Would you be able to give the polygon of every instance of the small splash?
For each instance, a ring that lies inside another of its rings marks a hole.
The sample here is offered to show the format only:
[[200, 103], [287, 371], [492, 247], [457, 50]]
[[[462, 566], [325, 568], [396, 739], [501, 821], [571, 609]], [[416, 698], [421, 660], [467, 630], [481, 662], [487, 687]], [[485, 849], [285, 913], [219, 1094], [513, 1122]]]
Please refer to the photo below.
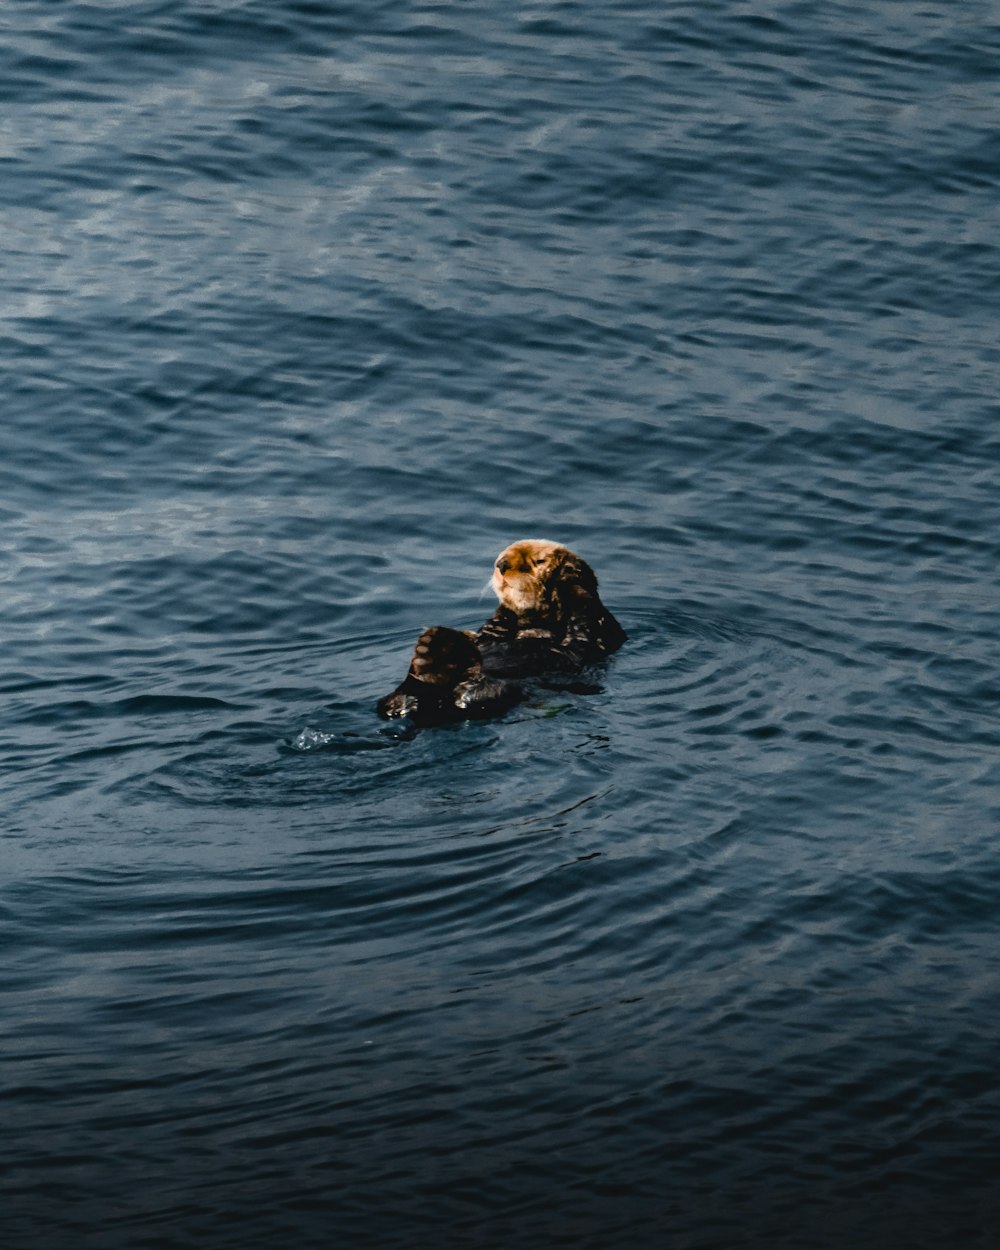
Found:
[[293, 751], [304, 752], [326, 750], [349, 754], [389, 748], [399, 742], [413, 737], [415, 732], [410, 726], [395, 728], [384, 727], [374, 734], [360, 734], [349, 731], [329, 733], [307, 726], [292, 739], [286, 742], [286, 748]]
[[291, 741], [291, 748], [300, 751], [308, 751], [318, 749], [327, 746], [335, 739], [336, 735], [308, 727], [306, 727]]

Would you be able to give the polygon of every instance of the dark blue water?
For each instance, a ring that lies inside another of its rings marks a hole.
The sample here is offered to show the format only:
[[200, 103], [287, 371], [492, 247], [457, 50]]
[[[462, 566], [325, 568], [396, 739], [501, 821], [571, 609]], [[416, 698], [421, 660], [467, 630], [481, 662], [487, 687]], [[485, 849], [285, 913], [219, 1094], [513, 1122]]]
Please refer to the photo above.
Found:
[[[0, 4], [3, 628], [0, 833], [0, 1201], [3, 1250], [318, 1250], [329, 1246], [630, 1250], [992, 1247], [1000, 1236], [1000, 488], [1000, 150], [997, 79], [1000, 15], [993, 3], [422, 3], [218, 0], [67, 3]], [[377, 721], [372, 704], [402, 677], [414, 637], [428, 623], [475, 628], [494, 607], [482, 590], [498, 549], [528, 535], [558, 539], [584, 554], [631, 638], [593, 694], [556, 693], [497, 720], [414, 733]]]

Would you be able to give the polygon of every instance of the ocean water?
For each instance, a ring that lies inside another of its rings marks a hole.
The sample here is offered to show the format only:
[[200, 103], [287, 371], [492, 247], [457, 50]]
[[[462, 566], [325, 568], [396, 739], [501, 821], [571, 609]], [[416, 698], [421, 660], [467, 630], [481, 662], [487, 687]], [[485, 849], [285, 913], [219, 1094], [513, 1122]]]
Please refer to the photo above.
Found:
[[[308, 0], [19, 1], [0, 4], [3, 668], [0, 674], [0, 1202], [3, 1250], [318, 1250], [329, 1246], [624, 1250], [994, 1247], [1000, 1237], [1000, 347], [1000, 13], [986, 0], [511, 4]], [[476, 627], [494, 606], [484, 589], [496, 551], [523, 536], [555, 537], [586, 556], [630, 638], [591, 694], [555, 692], [494, 721], [416, 732], [377, 720], [373, 703], [403, 676], [414, 637], [429, 623]]]

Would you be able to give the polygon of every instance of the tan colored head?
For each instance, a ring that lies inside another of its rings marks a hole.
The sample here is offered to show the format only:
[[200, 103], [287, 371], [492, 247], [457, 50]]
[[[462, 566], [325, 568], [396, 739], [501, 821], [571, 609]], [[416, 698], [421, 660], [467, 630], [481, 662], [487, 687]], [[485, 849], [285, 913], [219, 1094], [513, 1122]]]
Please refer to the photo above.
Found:
[[533, 612], [562, 614], [568, 596], [597, 596], [597, 580], [589, 565], [566, 547], [546, 540], [521, 540], [508, 547], [497, 557], [492, 578], [492, 586], [502, 605], [519, 615]]

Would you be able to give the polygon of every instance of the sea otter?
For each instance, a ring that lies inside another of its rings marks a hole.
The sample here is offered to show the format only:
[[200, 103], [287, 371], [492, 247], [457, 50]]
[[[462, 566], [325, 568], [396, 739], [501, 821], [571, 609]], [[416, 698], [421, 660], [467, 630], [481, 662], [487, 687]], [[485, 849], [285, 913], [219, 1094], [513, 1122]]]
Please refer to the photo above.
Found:
[[570, 676], [603, 660], [621, 646], [628, 636], [599, 598], [597, 578], [588, 563], [564, 546], [544, 540], [522, 540], [506, 548], [496, 559], [491, 583], [500, 603], [495, 613], [476, 633], [440, 626], [427, 629], [418, 639], [406, 678], [396, 689], [377, 703], [378, 714], [386, 718], [407, 717], [424, 724], [496, 714], [516, 704], [524, 695], [523, 679]]

